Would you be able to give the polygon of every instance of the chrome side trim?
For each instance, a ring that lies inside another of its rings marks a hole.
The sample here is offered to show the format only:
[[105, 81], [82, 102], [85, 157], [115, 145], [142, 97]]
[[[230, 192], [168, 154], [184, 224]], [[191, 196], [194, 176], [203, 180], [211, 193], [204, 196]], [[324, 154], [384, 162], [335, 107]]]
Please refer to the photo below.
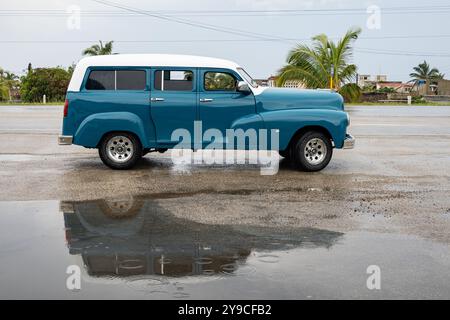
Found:
[[62, 135], [58, 136], [58, 144], [61, 145], [71, 145], [73, 141], [73, 136], [67, 136]]

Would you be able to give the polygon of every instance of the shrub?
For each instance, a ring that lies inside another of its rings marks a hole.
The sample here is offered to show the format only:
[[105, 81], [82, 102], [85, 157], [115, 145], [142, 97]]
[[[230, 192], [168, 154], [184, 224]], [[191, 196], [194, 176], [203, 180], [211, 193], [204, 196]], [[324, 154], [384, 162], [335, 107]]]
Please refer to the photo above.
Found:
[[67, 70], [57, 67], [59, 68], [39, 68], [31, 70], [27, 75], [22, 77], [21, 96], [23, 101], [28, 102], [41, 102], [44, 94], [46, 95], [47, 101], [51, 102], [64, 101], [66, 92], [71, 76]]

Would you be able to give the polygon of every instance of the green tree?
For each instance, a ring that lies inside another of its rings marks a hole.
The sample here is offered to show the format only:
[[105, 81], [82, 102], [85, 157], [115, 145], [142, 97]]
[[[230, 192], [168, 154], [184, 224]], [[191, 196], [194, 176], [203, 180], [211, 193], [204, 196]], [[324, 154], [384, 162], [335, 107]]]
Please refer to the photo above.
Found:
[[[346, 100], [351, 101], [357, 100], [360, 97], [361, 91], [358, 85], [352, 82], [356, 76], [357, 72], [357, 66], [348, 62], [352, 56], [353, 50], [352, 45], [361, 32], [361, 29], [351, 29], [336, 43], [323, 34], [312, 37], [313, 43], [311, 47], [303, 44], [300, 44], [289, 52], [286, 65], [279, 70], [279, 75], [277, 85], [282, 86], [286, 81], [293, 80], [300, 81], [309, 88], [333, 88], [343, 95]], [[333, 83], [331, 86], [331, 78], [333, 78]]]
[[8, 88], [5, 83], [4, 80], [4, 71], [1, 67], [0, 69], [0, 101], [5, 101], [9, 100], [9, 93]]
[[18, 89], [20, 82], [19, 84], [18, 78], [14, 73], [7, 71], [6, 71], [1, 68], [0, 69], [0, 100], [3, 101], [7, 101], [11, 99], [13, 89]]
[[431, 68], [427, 61], [425, 61], [412, 69], [415, 71], [411, 73], [410, 76], [412, 78], [411, 82], [413, 82], [416, 86], [420, 81], [425, 81], [426, 83], [430, 83], [433, 81], [444, 78], [444, 74], [441, 74], [437, 68]]
[[75, 63], [72, 63], [68, 68], [67, 70], [70, 75], [71, 77], [75, 69], [76, 65]]
[[394, 93], [398, 92], [393, 88], [387, 87], [383, 88], [382, 88], [376, 91], [376, 92], [381, 93]]
[[9, 88], [8, 87], [4, 81], [0, 78], [0, 101], [6, 101], [10, 100]]
[[10, 99], [8, 87], [2, 82], [0, 80], [0, 101], [9, 101]]
[[6, 71], [4, 77], [4, 81], [6, 85], [7, 86], [9, 99], [11, 99], [13, 95], [13, 90], [19, 89], [20, 84], [18, 76], [11, 72]]
[[100, 41], [99, 40], [99, 45], [97, 44], [93, 45], [82, 52], [83, 55], [93, 56], [102, 55], [111, 55], [112, 53], [113, 41], [106, 42], [104, 46], [103, 43], [104, 42]]
[[21, 78], [22, 85], [20, 89], [22, 100], [26, 102], [41, 102], [44, 94], [46, 95], [48, 101], [64, 101], [66, 92], [71, 76], [69, 72], [62, 68], [58, 67], [56, 68], [40, 68], [34, 69], [26, 75]]

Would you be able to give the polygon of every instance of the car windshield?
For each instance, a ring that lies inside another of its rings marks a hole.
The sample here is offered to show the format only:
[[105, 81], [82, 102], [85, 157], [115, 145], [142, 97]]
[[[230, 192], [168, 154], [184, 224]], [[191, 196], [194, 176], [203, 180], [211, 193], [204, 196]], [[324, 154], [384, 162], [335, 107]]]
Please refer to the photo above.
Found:
[[254, 79], [242, 68], [237, 68], [237, 69], [239, 73], [246, 81], [248, 83], [253, 87], [255, 88], [258, 87], [258, 86]]

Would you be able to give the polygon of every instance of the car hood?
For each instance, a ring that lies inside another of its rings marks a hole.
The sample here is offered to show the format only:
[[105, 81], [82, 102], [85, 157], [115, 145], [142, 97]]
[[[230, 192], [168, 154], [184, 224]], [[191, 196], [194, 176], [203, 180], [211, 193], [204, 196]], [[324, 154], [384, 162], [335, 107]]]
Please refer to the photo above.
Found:
[[286, 109], [309, 109], [313, 108], [322, 109], [326, 109], [343, 110], [344, 105], [342, 96], [336, 92], [327, 90], [309, 90], [285, 88], [267, 88], [260, 94], [255, 96], [258, 108], [263, 111]]

